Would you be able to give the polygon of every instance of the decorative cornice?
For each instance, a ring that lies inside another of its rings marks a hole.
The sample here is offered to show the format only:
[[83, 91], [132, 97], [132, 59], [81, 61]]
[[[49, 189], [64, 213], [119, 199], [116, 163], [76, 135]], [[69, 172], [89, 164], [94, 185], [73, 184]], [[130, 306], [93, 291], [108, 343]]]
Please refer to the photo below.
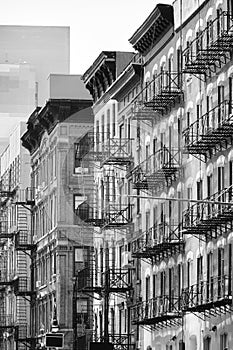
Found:
[[133, 82], [138, 82], [142, 76], [143, 72], [143, 65], [139, 63], [131, 63], [127, 68], [119, 77], [110, 88], [108, 92], [111, 97], [111, 99], [115, 99], [119, 101], [119, 100], [124, 93], [127, 89], [130, 84], [131, 86]]
[[145, 55], [155, 44], [167, 31], [171, 27], [174, 25], [173, 8], [171, 5], [158, 4], [152, 12], [148, 17], [133, 35], [129, 40], [135, 50], [139, 51], [141, 54]]
[[23, 146], [28, 149], [31, 154], [35, 152], [40, 145], [41, 140], [44, 132], [47, 131], [49, 135], [57, 124], [64, 121], [73, 114], [81, 110], [92, 106], [92, 100], [78, 100], [56, 99], [50, 99], [43, 108], [39, 107], [36, 108], [29, 118], [27, 124], [27, 130], [21, 138]]

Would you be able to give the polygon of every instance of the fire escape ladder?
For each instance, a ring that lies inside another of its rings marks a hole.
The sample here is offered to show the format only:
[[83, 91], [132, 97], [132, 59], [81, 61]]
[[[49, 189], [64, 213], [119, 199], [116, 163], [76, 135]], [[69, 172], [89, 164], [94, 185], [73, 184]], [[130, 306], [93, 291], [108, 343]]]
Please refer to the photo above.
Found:
[[[125, 294], [132, 289], [130, 271], [128, 268], [123, 269], [111, 268], [107, 269], [104, 271], [99, 270], [101, 269], [96, 270], [92, 267], [88, 267], [78, 272], [77, 281], [77, 287], [79, 292], [86, 293], [96, 293], [102, 296], [106, 293], [116, 293]], [[100, 275], [100, 278], [96, 277]]]
[[143, 233], [139, 238], [135, 239], [132, 243], [132, 257], [150, 259], [151, 263], [154, 260], [159, 261], [164, 258], [179, 253], [183, 250], [184, 246], [184, 242], [182, 232], [182, 224], [176, 225], [171, 225], [166, 222], [162, 222], [156, 225], [155, 225]]
[[185, 63], [183, 72], [192, 74], [204, 77], [210, 77], [217, 69], [222, 67], [231, 58], [230, 54], [232, 50], [233, 36], [233, 21], [230, 12], [226, 12], [219, 13], [215, 19], [209, 23], [202, 32], [200, 32], [192, 42], [188, 44], [187, 48], [183, 51], [182, 56], [185, 57]]
[[165, 187], [169, 185], [178, 178], [181, 172], [181, 160], [180, 151], [174, 148], [168, 149], [165, 145], [163, 147], [150, 156], [130, 171], [132, 175], [132, 181], [135, 189], [140, 189], [157, 190]]
[[102, 146], [103, 158], [101, 164], [101, 168], [105, 165], [111, 165], [128, 166], [133, 163], [133, 159], [131, 154], [132, 152], [132, 139], [124, 138], [109, 138]]
[[[208, 197], [201, 202], [196, 203], [189, 207], [184, 211], [183, 220], [183, 229], [185, 234], [204, 235], [211, 236], [218, 228], [220, 231], [222, 226], [226, 227], [226, 225], [232, 226], [233, 216], [233, 208], [232, 204], [233, 196], [233, 186], [231, 186], [222, 190], [218, 191], [209, 197]], [[226, 205], [229, 201], [230, 205]]]
[[183, 97], [182, 84], [182, 74], [178, 72], [162, 71], [148, 84], [143, 89], [139, 95], [136, 100], [133, 101], [132, 108], [132, 119], [145, 121], [146, 120], [151, 121], [155, 120], [157, 121], [173, 107], [178, 103], [182, 101]]
[[205, 161], [217, 152], [227, 148], [232, 142], [233, 134], [233, 122], [232, 105], [229, 100], [225, 100], [219, 104], [211, 110], [203, 115], [188, 127], [184, 130], [183, 134], [185, 145], [185, 149], [186, 153], [192, 154], [198, 158], [202, 155], [201, 159]]

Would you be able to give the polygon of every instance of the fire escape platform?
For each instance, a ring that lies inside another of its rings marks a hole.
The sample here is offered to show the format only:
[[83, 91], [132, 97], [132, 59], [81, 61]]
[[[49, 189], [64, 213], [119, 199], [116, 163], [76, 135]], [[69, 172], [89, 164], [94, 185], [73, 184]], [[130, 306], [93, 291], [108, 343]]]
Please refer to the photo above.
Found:
[[132, 257], [137, 258], [150, 258], [159, 255], [159, 256], [164, 253], [167, 253], [168, 255], [175, 251], [182, 251], [184, 247], [184, 241], [178, 240], [176, 241], [160, 243], [151, 247], [147, 247], [144, 249], [133, 252], [132, 253]]
[[185, 64], [183, 72], [185, 73], [198, 74], [202, 74], [206, 76], [210, 77], [212, 73], [215, 73], [218, 68], [220, 68], [230, 60], [233, 42], [233, 23], [231, 14], [228, 12], [222, 12], [193, 40], [183, 52], [182, 54], [185, 58]]
[[[158, 120], [165, 114], [173, 107], [178, 103], [182, 102], [183, 96], [183, 92], [181, 88], [181, 74], [178, 72], [163, 71], [155, 77], [144, 89], [142, 89], [136, 101], [133, 102], [132, 115], [132, 120], [148, 120], [152, 121], [154, 120]], [[149, 97], [148, 93], [149, 89], [151, 92]]]
[[[148, 318], [145, 317], [145, 318], [139, 321], [132, 321], [132, 324], [143, 325], [152, 325], [160, 323], [162, 327], [162, 323], [167, 321], [177, 319], [182, 317], [182, 315], [178, 313], [169, 313], [169, 312], [165, 314], [162, 314], [159, 316]], [[164, 327], [166, 327], [165, 325]]]
[[204, 313], [208, 310], [219, 308], [223, 307], [227, 305], [232, 305], [232, 297], [230, 296], [226, 297], [224, 297], [216, 301], [212, 301], [206, 302], [202, 304], [201, 303], [196, 305], [186, 307], [182, 310], [185, 312], [195, 312]]

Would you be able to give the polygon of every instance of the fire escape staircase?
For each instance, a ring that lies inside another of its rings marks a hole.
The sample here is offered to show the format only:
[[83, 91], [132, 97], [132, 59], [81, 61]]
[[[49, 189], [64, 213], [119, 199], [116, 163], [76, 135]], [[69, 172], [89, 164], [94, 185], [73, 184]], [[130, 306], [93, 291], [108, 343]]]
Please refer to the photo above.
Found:
[[232, 144], [233, 134], [233, 124], [232, 103], [229, 101], [225, 100], [214, 108], [202, 116], [184, 130], [183, 134], [185, 143], [185, 151], [206, 162], [208, 158], [220, 151], [227, 148], [229, 144]]
[[87, 223], [91, 224], [91, 225], [103, 228], [115, 228], [130, 224], [132, 220], [132, 204], [120, 205], [113, 203], [108, 203], [104, 209], [105, 210], [99, 211], [97, 209], [97, 204], [95, 203], [90, 204], [85, 201], [77, 208], [76, 213], [80, 218], [82, 220]]
[[181, 157], [180, 152], [176, 149], [169, 149], [165, 146], [164, 146], [142, 162], [130, 171], [129, 173], [132, 177], [132, 181], [134, 188], [155, 191], [161, 190], [172, 184], [182, 173], [181, 161]]
[[[228, 187], [228, 188], [221, 190], [210, 196], [206, 198], [207, 204], [204, 198], [203, 202], [196, 203], [190, 206], [184, 211], [183, 218], [183, 234], [191, 234], [195, 236], [205, 235], [208, 238], [216, 238], [219, 233], [223, 232], [227, 229], [232, 229], [233, 215], [233, 186]], [[226, 204], [229, 202], [229, 205]]]
[[202, 32], [198, 33], [196, 37], [192, 42], [188, 44], [187, 48], [183, 51], [182, 55], [185, 59], [184, 69], [183, 72], [198, 75], [204, 76], [205, 79], [213, 74], [231, 59], [231, 55], [233, 40], [233, 21], [230, 12], [223, 12], [218, 14], [216, 18], [208, 24]]
[[101, 150], [102, 154], [102, 160], [100, 163], [101, 168], [105, 165], [110, 165], [127, 166], [131, 165], [133, 161], [132, 152], [132, 139], [124, 138], [109, 138], [102, 146]]
[[176, 226], [174, 225], [170, 225], [165, 222], [159, 224], [152, 227], [143, 233], [139, 238], [135, 239], [132, 243], [132, 257], [135, 258], [150, 259], [151, 262], [158, 262], [165, 258], [168, 258], [174, 254], [178, 254], [183, 251], [184, 247], [184, 241], [181, 230], [181, 225]]
[[135, 120], [141, 121], [147, 120], [151, 121], [160, 119], [162, 115], [166, 114], [170, 109], [183, 100], [182, 81], [182, 77], [181, 73], [175, 72], [163, 71], [159, 74], [148, 84], [146, 86], [137, 97], [132, 106], [132, 119]]
[[[78, 273], [78, 291], [85, 293], [96, 293], [101, 296], [107, 293], [117, 293], [123, 294], [128, 292], [132, 289], [131, 280], [130, 269], [126, 268], [110, 268], [105, 270], [107, 271], [96, 270], [91, 267], [87, 267]], [[100, 278], [98, 283], [98, 277]]]

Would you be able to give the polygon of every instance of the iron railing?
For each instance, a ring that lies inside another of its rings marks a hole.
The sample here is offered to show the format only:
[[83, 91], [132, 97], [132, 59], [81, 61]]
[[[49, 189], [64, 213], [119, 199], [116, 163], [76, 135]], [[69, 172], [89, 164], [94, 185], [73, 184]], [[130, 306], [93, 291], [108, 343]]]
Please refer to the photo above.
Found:
[[133, 102], [132, 107], [132, 119], [152, 119], [161, 114], [165, 113], [180, 100], [183, 95], [182, 88], [182, 74], [177, 72], [162, 71], [148, 84], [143, 88], [141, 92]]
[[132, 181], [135, 188], [143, 189], [152, 189], [162, 183], [166, 185], [172, 181], [175, 180], [177, 173], [181, 168], [181, 155], [179, 150], [172, 148], [170, 149], [165, 146], [163, 147], [150, 156], [130, 171], [130, 174], [132, 174]]
[[184, 311], [196, 309], [204, 310], [203, 306], [207, 308], [212, 307], [219, 305], [231, 304], [232, 300], [231, 287], [231, 279], [226, 274], [221, 276], [211, 276], [208, 281], [201, 281], [184, 289], [182, 293], [183, 297], [183, 301], [182, 302]]
[[183, 134], [185, 143], [185, 147], [187, 151], [191, 154], [200, 154], [207, 155], [209, 151], [211, 155], [211, 150], [215, 148], [219, 145], [223, 147], [227, 139], [232, 139], [233, 131], [233, 116], [232, 111], [233, 106], [231, 102], [227, 100], [225, 100], [203, 115], [194, 122], [184, 130]]
[[223, 12], [218, 14], [218, 15], [214, 20], [210, 21], [203, 31], [199, 32], [196, 38], [192, 42], [188, 44], [188, 47], [184, 50], [182, 54], [185, 59], [185, 63], [184, 72], [193, 73], [197, 73], [210, 74], [216, 70], [216, 66], [221, 67], [221, 65], [225, 64], [226, 60], [230, 58], [229, 53], [232, 49], [233, 35], [233, 23], [231, 14], [228, 12]]
[[181, 225], [173, 225], [166, 222], [162, 222], [152, 227], [147, 230], [138, 238], [132, 241], [132, 256], [146, 258], [152, 257], [154, 256], [159, 259], [165, 253], [170, 253], [174, 254], [175, 251], [179, 251], [183, 249], [184, 243], [182, 233], [182, 229]]
[[174, 297], [173, 295], [162, 295], [145, 301], [141, 301], [132, 307], [132, 324], [149, 324], [166, 321], [167, 320], [182, 317], [179, 308], [179, 301], [178, 297]]
[[[184, 211], [183, 218], [183, 229], [187, 232], [185, 233], [205, 234], [218, 226], [224, 225], [228, 222], [231, 222], [233, 219], [233, 207], [232, 203], [233, 197], [233, 185], [225, 189], [220, 190], [203, 200], [203, 203], [201, 202], [196, 203], [189, 207]], [[212, 201], [214, 203], [208, 203]], [[208, 201], [206, 204], [205, 200]], [[226, 204], [229, 202], [229, 205]]]

